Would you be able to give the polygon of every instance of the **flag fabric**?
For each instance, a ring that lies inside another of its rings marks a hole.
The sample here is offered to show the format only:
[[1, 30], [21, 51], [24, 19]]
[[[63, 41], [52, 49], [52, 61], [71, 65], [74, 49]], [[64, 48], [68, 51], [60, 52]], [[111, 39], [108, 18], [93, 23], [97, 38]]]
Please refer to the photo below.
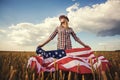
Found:
[[48, 67], [52, 68], [53, 66], [54, 68], [54, 64], [55, 64], [59, 65], [58, 66], [57, 65], [58, 69], [66, 71], [70, 71], [80, 73], [82, 74], [87, 73], [91, 73], [91, 67], [89, 63], [85, 60], [79, 57], [67, 56], [66, 56], [62, 58], [58, 60], [57, 60], [54, 62], [48, 65]]
[[70, 71], [82, 74], [92, 73], [92, 65], [94, 69], [100, 68], [101, 64], [102, 66], [102, 70], [106, 70], [106, 65], [108, 64], [108, 60], [103, 56], [100, 56], [96, 57], [91, 49], [92, 48], [76, 48], [65, 50], [56, 50], [46, 51], [39, 47], [36, 50], [37, 56], [34, 56], [29, 58], [27, 67], [33, 67], [33, 63], [35, 66], [36, 72], [38, 73], [42, 71], [49, 71], [47, 72], [58, 70]]
[[66, 56], [65, 50], [57, 50], [45, 51], [40, 47], [38, 47], [36, 51], [36, 53], [41, 55], [41, 57], [42, 55], [44, 59], [52, 57], [58, 59], [62, 58], [62, 57]]

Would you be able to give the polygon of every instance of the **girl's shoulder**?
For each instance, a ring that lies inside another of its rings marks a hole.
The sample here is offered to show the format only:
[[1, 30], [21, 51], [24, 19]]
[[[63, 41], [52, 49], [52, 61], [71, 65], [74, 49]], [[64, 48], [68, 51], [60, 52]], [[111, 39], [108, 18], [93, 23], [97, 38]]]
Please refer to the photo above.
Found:
[[74, 30], [70, 27], [67, 29], [72, 30]]

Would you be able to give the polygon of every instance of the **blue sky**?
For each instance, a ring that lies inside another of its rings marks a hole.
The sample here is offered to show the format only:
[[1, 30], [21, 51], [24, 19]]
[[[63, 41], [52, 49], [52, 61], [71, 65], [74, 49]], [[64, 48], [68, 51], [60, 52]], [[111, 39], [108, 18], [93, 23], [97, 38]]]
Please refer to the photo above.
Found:
[[[66, 14], [70, 19], [71, 20], [70, 25], [75, 31], [77, 35], [83, 42], [87, 44], [93, 48], [93, 50], [114, 50], [119, 49], [120, 43], [120, 35], [118, 26], [120, 25], [119, 23], [120, 21], [119, 12], [116, 15], [115, 11], [119, 11], [120, 11], [117, 7], [118, 7], [120, 2], [118, 1], [97, 0], [0, 0], [0, 36], [1, 40], [0, 41], [1, 45], [0, 46], [0, 50], [35, 50], [36, 46], [40, 43], [44, 42], [49, 36], [51, 34], [55, 27], [54, 25], [58, 24], [59, 20], [58, 21], [58, 16], [61, 14]], [[55, 39], [45, 46], [44, 48], [47, 49], [50, 47], [53, 47], [50, 49], [56, 49], [56, 45], [51, 45], [58, 39]], [[81, 47], [81, 46], [72, 39], [73, 47]], [[7, 45], [12, 46], [11, 48], [9, 47], [4, 46]], [[43, 32], [41, 31], [46, 32], [43, 34], [38, 32]], [[111, 18], [108, 16], [112, 14]], [[53, 26], [53, 30], [51, 27], [49, 26]], [[31, 30], [35, 30], [37, 32], [35, 32]], [[111, 6], [115, 6], [111, 8]]]
[[82, 7], [84, 6], [88, 6], [98, 3], [96, 4], [104, 2], [107, 0], [78, 0], [74, 1], [70, 0], [0, 0], [1, 1], [0, 4], [0, 12], [1, 10], [0, 17], [0, 27], [7, 27], [12, 24], [16, 24], [21, 22], [25, 22], [38, 23], [42, 21], [47, 17], [52, 17], [57, 15], [61, 13], [66, 13], [65, 9], [69, 6], [73, 5], [75, 2], [80, 3], [81, 8]]

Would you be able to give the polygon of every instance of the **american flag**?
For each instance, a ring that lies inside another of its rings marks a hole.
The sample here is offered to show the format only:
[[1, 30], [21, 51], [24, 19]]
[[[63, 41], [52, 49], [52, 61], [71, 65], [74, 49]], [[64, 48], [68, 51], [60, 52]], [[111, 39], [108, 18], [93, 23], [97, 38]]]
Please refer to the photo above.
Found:
[[68, 71], [76, 72], [82, 74], [92, 73], [92, 67], [93, 65], [94, 69], [96, 69], [100, 67], [100, 65], [102, 65], [102, 69], [105, 70], [106, 70], [106, 66], [104, 66], [108, 64], [108, 60], [103, 56], [96, 57], [91, 49], [92, 48], [76, 48], [65, 50], [56, 50], [46, 51], [39, 47], [36, 50], [37, 56], [34, 56], [29, 58], [27, 67], [33, 67], [34, 64], [35, 66], [35, 68], [38, 73], [42, 71], [54, 71], [56, 70], [56, 66], [57, 64], [57, 69], [61, 70]]

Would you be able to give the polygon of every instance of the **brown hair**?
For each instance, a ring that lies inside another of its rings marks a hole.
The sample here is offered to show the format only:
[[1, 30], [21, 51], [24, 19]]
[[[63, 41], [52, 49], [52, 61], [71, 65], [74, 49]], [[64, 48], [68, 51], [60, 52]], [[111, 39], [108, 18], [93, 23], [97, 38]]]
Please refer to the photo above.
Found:
[[69, 22], [69, 18], [68, 17], [64, 15], [60, 15], [59, 18], [59, 20], [63, 18], [67, 19]]

